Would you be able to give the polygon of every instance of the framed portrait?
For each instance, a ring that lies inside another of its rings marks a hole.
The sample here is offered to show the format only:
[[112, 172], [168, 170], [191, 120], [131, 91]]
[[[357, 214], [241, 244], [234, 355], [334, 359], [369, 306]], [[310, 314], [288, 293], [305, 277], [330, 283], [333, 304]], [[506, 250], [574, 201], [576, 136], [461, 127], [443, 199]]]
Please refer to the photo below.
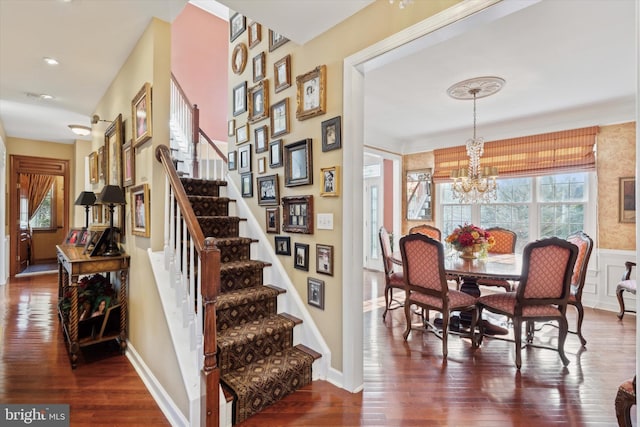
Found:
[[150, 214], [149, 203], [150, 193], [148, 184], [143, 184], [131, 188], [130, 195], [131, 199], [130, 199], [132, 226], [132, 234], [144, 237], [150, 237]]
[[260, 81], [265, 78], [265, 60], [266, 56], [264, 52], [263, 52], [253, 57], [252, 62], [253, 77], [253, 81], [256, 82]]
[[325, 152], [341, 148], [341, 118], [342, 117], [338, 116], [331, 119], [322, 122], [321, 126], [322, 140], [322, 151]]
[[238, 158], [239, 156], [238, 165], [238, 172], [241, 173], [251, 172], [252, 168], [251, 149], [251, 144], [247, 144], [238, 148]]
[[283, 140], [280, 139], [269, 142], [269, 165], [271, 168], [275, 168], [283, 166], [282, 153], [282, 141]]
[[243, 113], [247, 111], [247, 82], [245, 81], [238, 85], [233, 88], [233, 92], [232, 96], [233, 102], [233, 115], [236, 116]]
[[274, 70], [275, 90], [275, 94], [291, 86], [291, 55], [286, 55], [286, 56], [274, 63]]
[[233, 41], [241, 35], [246, 29], [246, 17], [239, 13], [234, 13], [229, 21], [230, 35], [230, 41]]
[[266, 158], [262, 157], [260, 158], [258, 158], [258, 172], [259, 174], [263, 174], [266, 173]]
[[79, 245], [83, 232], [83, 228], [72, 228], [69, 232], [64, 242], [65, 244], [74, 245]]
[[279, 47], [283, 45], [289, 41], [290, 40], [280, 34], [272, 30], [269, 30], [269, 52], [273, 51]]
[[305, 195], [303, 196], [292, 196], [282, 197], [283, 215], [283, 231], [287, 232], [307, 234], [313, 234], [313, 195]]
[[248, 40], [249, 48], [252, 48], [256, 46], [261, 42], [262, 30], [261, 24], [257, 22], [253, 21], [248, 28]]
[[235, 136], [235, 119], [232, 119], [228, 121], [228, 136]]
[[321, 169], [321, 182], [320, 195], [323, 197], [335, 197], [339, 196], [339, 184], [340, 180], [339, 173], [339, 166], [334, 166], [330, 167]]
[[275, 236], [274, 239], [275, 247], [275, 251], [276, 255], [284, 255], [291, 256], [290, 237], [286, 236]]
[[285, 99], [271, 106], [270, 121], [271, 119], [271, 136], [272, 138], [283, 135], [289, 133], [289, 105], [288, 98]]
[[129, 141], [124, 144], [122, 149], [123, 161], [123, 186], [126, 187], [132, 186], [135, 182], [135, 163], [134, 148], [130, 139]]
[[326, 113], [326, 66], [322, 65], [317, 67], [313, 70], [303, 75], [296, 77], [297, 89], [297, 105], [296, 116], [298, 120], [304, 120]]
[[244, 198], [249, 198], [253, 197], [253, 187], [252, 174], [253, 173], [250, 172], [241, 174], [241, 196]]
[[[117, 232], [112, 228], [107, 228], [102, 232], [100, 233], [96, 240], [94, 245], [89, 254], [91, 256], [101, 256], [105, 251], [108, 245], [111, 234]], [[117, 244], [117, 234], [114, 238]]]
[[86, 242], [83, 252], [83, 254], [90, 253], [95, 246], [98, 241], [103, 233], [103, 231], [101, 230], [93, 230], [95, 231], [90, 231], [90, 234]]
[[329, 245], [320, 244], [316, 244], [316, 272], [321, 274], [325, 274], [333, 276], [333, 246]]
[[232, 52], [231, 61], [231, 66], [233, 73], [239, 75], [243, 73], [245, 69], [247, 63], [247, 59], [248, 53], [246, 45], [244, 43], [240, 43], [235, 46]]
[[107, 160], [106, 165], [107, 169], [106, 180], [106, 184], [113, 185], [122, 186], [122, 161], [123, 129], [122, 116], [120, 113], [117, 118], [110, 124], [105, 132], [105, 141], [104, 150]]
[[241, 144], [247, 142], [249, 139], [249, 125], [247, 122], [246, 124], [239, 126], [236, 130], [236, 144]]
[[285, 186], [290, 187], [311, 184], [313, 183], [312, 152], [312, 140], [308, 138], [284, 146], [284, 151], [283, 155], [284, 159], [285, 175]]
[[97, 153], [98, 171], [98, 180], [106, 183], [106, 157], [104, 151], [104, 146], [100, 146], [98, 149]]
[[92, 152], [88, 157], [90, 177], [90, 182], [91, 184], [98, 183], [98, 159], [97, 152]]
[[249, 109], [248, 122], [253, 123], [264, 119], [269, 116], [268, 107], [269, 103], [268, 90], [268, 80], [265, 79], [249, 89], [248, 96], [248, 105]]
[[636, 217], [636, 210], [635, 206], [636, 202], [635, 185], [635, 177], [625, 177], [619, 179], [620, 192], [619, 201], [619, 222], [624, 223], [635, 223]]
[[260, 153], [268, 151], [268, 145], [267, 147], [268, 137], [268, 125], [264, 125], [254, 129], [255, 147], [256, 153]]
[[325, 284], [324, 281], [313, 278], [307, 278], [308, 301], [308, 305], [314, 306], [323, 310], [324, 310], [324, 302], [325, 298], [324, 293]]
[[228, 170], [237, 170], [237, 151], [233, 150], [235, 151], [230, 151], [228, 154]]
[[134, 147], [144, 143], [152, 137], [152, 99], [151, 84], [146, 82], [133, 99], [131, 104], [132, 108], [132, 123], [133, 143]]
[[310, 270], [309, 269], [309, 245], [301, 243], [295, 243], [294, 248], [294, 268], [306, 271]]
[[87, 243], [89, 240], [91, 235], [91, 231], [87, 229], [83, 229], [77, 242], [76, 241], [76, 246], [80, 246], [84, 247]]
[[279, 206], [270, 207], [266, 208], [265, 212], [266, 216], [266, 233], [279, 233], [280, 228], [279, 217]]
[[265, 206], [278, 206], [280, 202], [279, 194], [279, 190], [278, 175], [274, 174], [275, 175], [271, 175], [257, 178], [258, 196], [258, 204]]

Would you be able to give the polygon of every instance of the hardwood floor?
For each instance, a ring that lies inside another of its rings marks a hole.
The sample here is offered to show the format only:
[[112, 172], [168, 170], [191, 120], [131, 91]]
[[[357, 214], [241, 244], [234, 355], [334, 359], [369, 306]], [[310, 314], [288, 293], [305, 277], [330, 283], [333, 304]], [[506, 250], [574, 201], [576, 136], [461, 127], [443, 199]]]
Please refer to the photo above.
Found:
[[[588, 344], [583, 350], [576, 335], [567, 337], [566, 351], [571, 363], [564, 368], [556, 351], [533, 348], [523, 350], [523, 366], [519, 373], [514, 366], [514, 343], [487, 338], [480, 349], [473, 351], [467, 339], [452, 335], [449, 341], [449, 360], [443, 364], [440, 341], [431, 333], [413, 331], [406, 342], [402, 339], [404, 325], [403, 310], [394, 310], [382, 321], [382, 275], [366, 272], [364, 315], [364, 392], [352, 394], [323, 381], [317, 381], [246, 421], [239, 426], [532, 426], [554, 425], [581, 426], [589, 425], [616, 426], [614, 400], [618, 385], [635, 374], [636, 317], [629, 315], [620, 323], [614, 313], [587, 308], [583, 328]], [[71, 426], [134, 425], [161, 426], [168, 423], [128, 361], [113, 348], [106, 356], [86, 348], [76, 370], [71, 369], [56, 314], [57, 290], [55, 274], [10, 280], [9, 285], [0, 288], [0, 403], [67, 403], [71, 405]], [[540, 342], [555, 344], [556, 329], [547, 327], [535, 335]], [[569, 309], [570, 327], [574, 326], [575, 310]]]

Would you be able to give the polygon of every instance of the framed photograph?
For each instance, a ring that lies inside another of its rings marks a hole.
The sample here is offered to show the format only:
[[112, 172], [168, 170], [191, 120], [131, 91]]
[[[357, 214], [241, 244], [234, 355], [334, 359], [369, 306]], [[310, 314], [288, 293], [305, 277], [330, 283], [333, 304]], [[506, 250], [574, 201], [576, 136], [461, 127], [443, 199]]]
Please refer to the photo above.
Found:
[[69, 232], [64, 242], [65, 244], [74, 245], [79, 245], [83, 232], [83, 228], [72, 228]]
[[83, 253], [83, 254], [90, 253], [93, 249], [103, 233], [103, 231], [101, 230], [94, 230], [96, 231], [91, 231], [84, 248]]
[[106, 183], [106, 157], [104, 151], [104, 146], [100, 146], [98, 149], [97, 155], [98, 169], [98, 180]]
[[103, 219], [104, 217], [103, 213], [104, 205], [97, 204], [92, 206], [92, 224], [98, 224], [103, 223]]
[[245, 69], [247, 63], [247, 59], [248, 53], [246, 45], [244, 43], [240, 43], [234, 47], [231, 59], [231, 65], [233, 73], [239, 75], [243, 73]]
[[266, 56], [264, 52], [263, 52], [253, 57], [252, 63], [253, 67], [252, 66], [253, 72], [253, 81], [256, 82], [260, 81], [265, 78], [265, 60]]
[[313, 195], [306, 195], [304, 196], [292, 196], [282, 197], [283, 215], [283, 231], [287, 232], [307, 234], [313, 234]]
[[98, 183], [98, 165], [97, 152], [93, 152], [88, 155], [90, 183], [92, 184], [97, 183]]
[[296, 116], [298, 120], [304, 120], [326, 113], [326, 66], [322, 65], [309, 72], [296, 78], [297, 88], [297, 107]]
[[238, 148], [238, 154], [239, 158], [238, 167], [238, 172], [241, 173], [251, 172], [252, 168], [251, 149], [251, 143], [246, 145]]
[[301, 243], [295, 243], [294, 248], [294, 268], [306, 271], [310, 270], [309, 269], [309, 245]]
[[268, 80], [264, 79], [248, 90], [248, 98], [249, 113], [248, 118], [249, 122], [252, 123], [265, 119], [269, 116], [268, 105], [269, 105], [268, 88]]
[[236, 116], [243, 113], [247, 111], [247, 82], [245, 81], [238, 85], [233, 88], [233, 97], [232, 95], [233, 103], [233, 115]]
[[235, 13], [229, 20], [230, 36], [230, 41], [233, 41], [241, 35], [246, 29], [246, 17], [239, 13]]
[[266, 158], [262, 157], [260, 158], [258, 158], [258, 172], [259, 174], [263, 174], [266, 173]]
[[308, 304], [319, 308], [324, 310], [324, 289], [325, 285], [324, 281], [312, 278], [307, 279], [308, 300]]
[[244, 198], [249, 198], [253, 197], [253, 187], [252, 174], [253, 173], [250, 172], [241, 174], [241, 196]]
[[333, 276], [333, 246], [329, 245], [320, 244], [316, 244], [316, 272], [321, 274], [325, 274]]
[[87, 243], [89, 240], [91, 236], [91, 231], [87, 229], [83, 229], [80, 234], [80, 236], [76, 243], [76, 246], [80, 246], [84, 247]]
[[282, 141], [283, 140], [280, 139], [269, 142], [269, 165], [271, 168], [275, 168], [283, 166], [282, 153]]
[[285, 171], [285, 186], [290, 187], [311, 184], [313, 183], [312, 152], [312, 140], [310, 138], [285, 145], [283, 154]]
[[636, 210], [635, 206], [636, 202], [635, 185], [635, 177], [625, 177], [619, 179], [620, 192], [619, 205], [619, 222], [624, 223], [635, 223], [636, 217]]
[[237, 150], [236, 152], [235, 150], [228, 153], [228, 170], [237, 170]]
[[279, 190], [278, 175], [274, 174], [275, 175], [271, 175], [257, 178], [258, 196], [258, 204], [265, 206], [278, 206], [280, 202], [279, 194]]
[[268, 145], [267, 147], [268, 137], [268, 128], [267, 124], [262, 126], [254, 129], [255, 147], [256, 153], [260, 153], [268, 151]]
[[152, 101], [151, 84], [146, 82], [133, 99], [131, 104], [132, 108], [132, 123], [133, 145], [135, 147], [149, 140], [152, 136]]
[[274, 236], [275, 247], [275, 251], [276, 255], [284, 255], [291, 256], [290, 237], [286, 236]]
[[131, 188], [130, 196], [131, 204], [132, 234], [144, 237], [150, 237], [150, 214], [149, 203], [150, 193], [148, 184], [147, 183]]
[[279, 212], [279, 206], [275, 206], [273, 207], [269, 207], [265, 209], [266, 217], [266, 233], [280, 233]]
[[235, 119], [232, 119], [228, 121], [228, 136], [235, 136]]
[[122, 150], [124, 167], [123, 168], [123, 186], [126, 187], [132, 186], [135, 182], [135, 162], [134, 149], [132, 144], [132, 140], [130, 140], [124, 144]]
[[257, 22], [253, 21], [248, 28], [248, 40], [249, 48], [252, 48], [258, 45], [261, 41], [262, 31], [261, 24]]
[[[89, 254], [91, 256], [101, 256], [105, 251], [108, 245], [111, 233], [117, 233], [114, 229], [109, 227], [99, 234], [93, 248]], [[117, 244], [117, 239], [116, 242]]]
[[271, 120], [271, 136], [272, 138], [283, 135], [289, 133], [289, 99], [285, 97], [285, 99], [271, 106], [271, 112], [270, 116]]
[[334, 166], [330, 167], [321, 169], [321, 182], [320, 195], [323, 197], [335, 197], [339, 196], [339, 166]]
[[322, 122], [321, 126], [322, 138], [322, 151], [325, 152], [341, 148], [341, 118], [342, 117], [338, 116], [331, 119]]
[[283, 45], [289, 41], [290, 40], [280, 34], [272, 30], [269, 30], [269, 52], [273, 51], [279, 47]]
[[122, 186], [122, 161], [123, 129], [122, 116], [120, 113], [117, 118], [111, 123], [105, 132], [105, 141], [104, 150], [107, 160], [106, 164], [107, 170], [107, 175], [106, 184], [113, 185]]
[[239, 126], [236, 130], [236, 144], [241, 144], [247, 142], [249, 139], [249, 125], [247, 122], [246, 124]]
[[287, 55], [281, 59], [274, 63], [274, 70], [275, 90], [275, 94], [291, 86], [291, 55]]

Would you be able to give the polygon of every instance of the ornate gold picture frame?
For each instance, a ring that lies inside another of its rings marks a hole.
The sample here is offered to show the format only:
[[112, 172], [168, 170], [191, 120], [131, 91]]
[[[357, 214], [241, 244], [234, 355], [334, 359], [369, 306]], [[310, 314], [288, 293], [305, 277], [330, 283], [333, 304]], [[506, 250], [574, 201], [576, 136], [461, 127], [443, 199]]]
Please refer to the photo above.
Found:
[[145, 83], [143, 86], [133, 99], [131, 104], [132, 106], [132, 120], [133, 142], [134, 147], [139, 145], [145, 142], [152, 137], [152, 95], [150, 83]]
[[296, 77], [297, 89], [297, 105], [296, 118], [299, 120], [305, 120], [326, 113], [326, 66], [322, 65], [317, 67], [313, 70], [303, 75]]

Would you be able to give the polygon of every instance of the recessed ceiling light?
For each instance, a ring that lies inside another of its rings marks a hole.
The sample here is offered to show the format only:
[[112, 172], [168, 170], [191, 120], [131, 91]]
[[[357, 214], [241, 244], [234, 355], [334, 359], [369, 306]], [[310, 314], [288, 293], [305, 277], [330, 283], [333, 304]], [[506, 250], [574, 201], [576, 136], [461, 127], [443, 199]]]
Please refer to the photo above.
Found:
[[55, 65], [59, 65], [59, 63], [55, 58], [49, 57], [44, 57], [43, 60], [46, 64], [54, 66]]
[[44, 94], [40, 94], [39, 97], [44, 100], [52, 100], [54, 97], [52, 95]]
[[70, 124], [72, 125], [68, 125], [72, 132], [80, 136], [86, 136], [90, 134], [91, 132], [91, 128], [87, 126], [80, 125], [74, 124]]

